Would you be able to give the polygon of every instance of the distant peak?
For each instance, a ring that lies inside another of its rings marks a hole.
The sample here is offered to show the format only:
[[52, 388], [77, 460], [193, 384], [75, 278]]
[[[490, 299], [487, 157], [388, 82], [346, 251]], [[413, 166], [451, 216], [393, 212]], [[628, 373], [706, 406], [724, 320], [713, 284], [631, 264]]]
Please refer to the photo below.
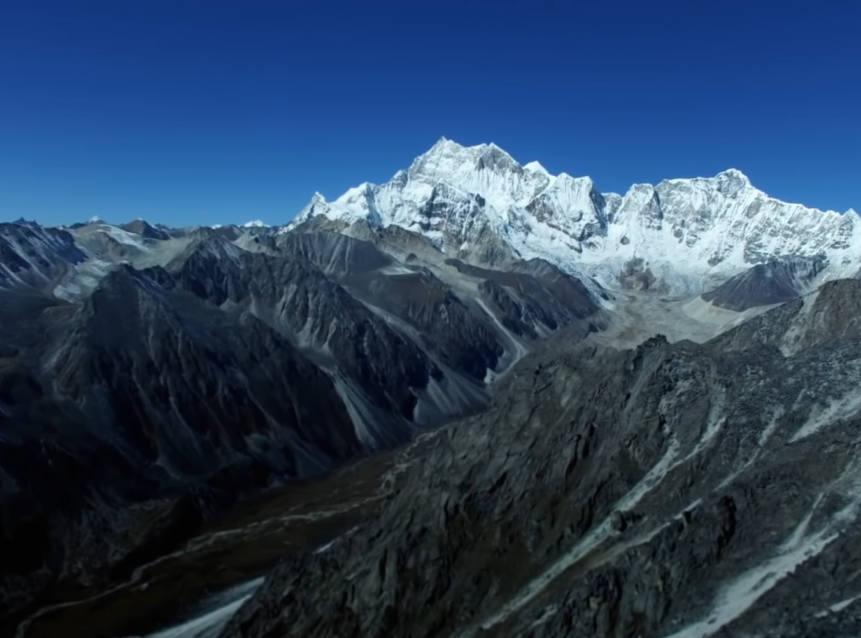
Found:
[[103, 220], [98, 216], [92, 216], [88, 221], [89, 224], [96, 224], [103, 223]]
[[550, 175], [549, 171], [538, 161], [533, 161], [524, 165], [523, 168], [527, 171], [536, 173], [540, 173], [546, 175]]
[[369, 182], [363, 182], [363, 183], [355, 187], [349, 189], [335, 202], [344, 202], [353, 201], [359, 199], [366, 199], [372, 195], [373, 187]]
[[512, 156], [495, 144], [491, 143], [492, 144], [484, 145], [474, 148], [482, 150], [476, 163], [476, 169], [489, 168], [496, 171], [509, 171], [520, 167]]
[[594, 180], [590, 176], [574, 177], [567, 173], [563, 172], [557, 176], [557, 180], [560, 184], [566, 182], [589, 188], [595, 188]]
[[306, 220], [315, 215], [323, 212], [328, 209], [328, 204], [324, 196], [319, 192], [315, 192], [310, 201], [299, 213], [295, 219], [301, 221]]
[[[435, 180], [458, 173], [474, 171], [489, 170], [498, 173], [503, 173], [520, 170], [520, 165], [505, 151], [494, 143], [487, 143], [471, 146], [464, 146], [447, 138], [443, 137], [428, 151], [415, 159], [408, 172], [408, 177], [421, 176]], [[401, 176], [400, 181], [404, 181], [405, 177]]]
[[448, 155], [453, 155], [476, 156], [489, 152], [497, 152], [508, 155], [503, 149], [493, 142], [474, 145], [472, 146], [466, 146], [445, 137], [441, 137], [429, 150], [420, 157], [436, 156], [441, 154]]
[[260, 220], [253, 220], [243, 224], [243, 227], [248, 228], [267, 228], [270, 226], [264, 222]]
[[428, 151], [421, 156], [422, 157], [434, 156], [444, 154], [451, 154], [461, 152], [468, 148], [445, 137], [441, 137]]

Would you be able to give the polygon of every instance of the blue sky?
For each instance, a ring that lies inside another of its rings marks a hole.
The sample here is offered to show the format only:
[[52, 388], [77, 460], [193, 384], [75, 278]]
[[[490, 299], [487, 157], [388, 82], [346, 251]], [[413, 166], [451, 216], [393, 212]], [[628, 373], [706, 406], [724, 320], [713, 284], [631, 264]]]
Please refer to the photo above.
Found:
[[175, 225], [238, 222], [259, 218], [273, 224], [287, 222], [318, 190], [331, 199], [362, 181], [383, 182], [444, 135], [466, 145], [494, 141], [523, 163], [538, 158], [550, 171], [592, 176], [602, 191], [623, 191], [633, 182], [657, 182], [664, 178], [714, 174], [730, 166], [742, 169], [761, 189], [783, 199], [836, 210], [861, 209], [861, 54], [859, 44], [860, 5], [843, 0], [764, 2], [760, 0], [709, 2], [672, 0], [591, 2], [439, 0], [435, 2], [290, 0], [280, 2], [199, 0], [51, 1], [3, 0], [0, 4], [0, 219], [28, 218], [51, 224], [68, 223], [97, 215], [116, 223], [139, 217]]

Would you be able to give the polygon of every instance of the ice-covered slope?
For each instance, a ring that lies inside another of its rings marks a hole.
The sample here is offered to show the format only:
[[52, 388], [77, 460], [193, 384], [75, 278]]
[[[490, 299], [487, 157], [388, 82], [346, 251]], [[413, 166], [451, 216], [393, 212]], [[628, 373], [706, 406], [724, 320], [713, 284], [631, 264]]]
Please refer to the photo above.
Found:
[[754, 265], [774, 258], [824, 256], [828, 261], [825, 278], [854, 275], [861, 262], [861, 220], [853, 211], [845, 215], [778, 201], [757, 189], [741, 171], [730, 169], [710, 178], [670, 179], [656, 185], [634, 184], [625, 195], [600, 192], [590, 177], [553, 176], [536, 161], [521, 165], [494, 143], [465, 147], [443, 138], [385, 185], [361, 184], [330, 203], [318, 192], [294, 222], [294, 226], [318, 215], [349, 223], [364, 219], [375, 226], [398, 226], [421, 233], [452, 255], [490, 264], [499, 259], [498, 241], [507, 243], [519, 258], [544, 258], [571, 272], [586, 272], [610, 287], [650, 287], [676, 294], [701, 292]]

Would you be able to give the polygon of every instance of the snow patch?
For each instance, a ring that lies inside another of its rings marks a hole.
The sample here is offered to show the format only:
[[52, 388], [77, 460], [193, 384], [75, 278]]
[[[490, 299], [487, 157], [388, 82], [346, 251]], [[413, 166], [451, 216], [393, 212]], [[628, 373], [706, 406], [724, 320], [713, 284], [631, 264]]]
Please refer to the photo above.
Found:
[[830, 399], [827, 405], [813, 405], [807, 420], [791, 438], [789, 442], [796, 442], [816, 433], [826, 426], [834, 424], [857, 414], [861, 409], [861, 390], [857, 390], [839, 399]]
[[511, 359], [506, 368], [501, 372], [495, 374], [494, 379], [505, 374], [512, 369], [514, 365], [528, 353], [528, 349], [506, 328], [480, 297], [476, 297], [475, 301], [489, 317], [496, 327], [498, 331], [508, 342]]
[[258, 578], [236, 586], [222, 593], [215, 596], [206, 603], [208, 611], [188, 621], [176, 626], [150, 634], [145, 638], [216, 638], [227, 623], [263, 583], [264, 578]]
[[354, 388], [350, 382], [339, 373], [332, 376], [336, 391], [341, 398], [353, 423], [357, 438], [369, 449], [375, 449], [379, 443], [372, 433], [372, 425], [375, 421], [375, 414], [368, 401]]
[[[846, 609], [861, 598], [861, 594], [860, 594], [831, 605], [827, 610], [833, 613], [839, 613]], [[827, 616], [828, 612], [824, 612], [816, 615], [818, 617], [822, 617]]]

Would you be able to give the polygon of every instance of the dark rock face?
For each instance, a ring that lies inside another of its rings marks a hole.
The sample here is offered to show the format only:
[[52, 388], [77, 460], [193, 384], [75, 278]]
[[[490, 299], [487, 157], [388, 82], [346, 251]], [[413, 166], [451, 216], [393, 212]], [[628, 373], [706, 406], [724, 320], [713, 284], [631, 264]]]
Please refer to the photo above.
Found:
[[505, 350], [487, 320], [481, 317], [427, 269], [405, 274], [382, 275], [370, 278], [350, 278], [360, 287], [357, 295], [407, 322], [418, 331], [426, 348], [439, 354], [444, 363], [478, 380], [484, 379], [488, 370], [496, 367]]
[[824, 346], [834, 341], [858, 338], [861, 334], [861, 281], [848, 279], [828, 282], [815, 291], [756, 318], [715, 340], [719, 347], [729, 350], [741, 350], [754, 343], [778, 349], [787, 356], [806, 349]]
[[859, 633], [857, 571], [861, 566], [858, 428], [861, 424], [861, 334], [861, 282], [843, 280], [823, 287], [814, 300], [790, 303], [703, 345], [653, 338], [631, 352], [605, 349], [587, 342], [571, 347], [562, 333], [526, 359], [502, 382], [490, 413], [436, 432], [424, 457], [402, 475], [382, 514], [322, 553], [289, 557], [223, 631], [224, 638], [273, 636], [556, 637], [577, 635], [694, 638], [713, 635], [847, 636]]
[[251, 313], [281, 332], [300, 347], [310, 348], [318, 357], [331, 358], [343, 373], [358, 384], [381, 407], [409, 419], [417, 401], [412, 389], [426, 387], [432, 375], [440, 373], [417, 346], [392, 328], [306, 260], [241, 251], [231, 258], [226, 258], [206, 243], [200, 246], [181, 263], [171, 266], [170, 284], [186, 290], [218, 307], [226, 307], [229, 312]]
[[757, 306], [761, 306], [784, 303], [798, 298], [803, 288], [821, 272], [825, 264], [824, 259], [797, 259], [773, 260], [752, 267], [746, 271], [730, 279], [718, 287], [701, 295], [703, 299], [719, 307], [741, 312]]
[[[53, 327], [63, 340], [52, 345], [42, 367], [56, 394], [72, 400], [96, 430], [108, 431], [120, 446], [124, 438], [135, 453], [149, 453], [149, 462], [157, 462], [169, 473], [186, 480], [207, 477], [233, 463], [236, 453], [254, 455], [252, 438], [273, 438], [273, 422], [290, 435], [270, 452], [279, 460], [269, 470], [290, 475], [302, 474], [304, 458], [288, 445], [291, 435], [332, 459], [345, 459], [358, 450], [358, 441], [329, 379], [289, 343], [263, 323], [251, 317], [234, 318], [225, 313], [215, 313], [189, 294], [167, 291], [139, 273], [126, 267], [112, 273], [83, 305]], [[302, 395], [324, 399], [312, 410], [298, 399]], [[95, 379], [110, 380], [108, 389], [93, 388]], [[273, 392], [275, 387], [283, 389], [278, 397]], [[244, 424], [238, 431], [234, 422]]]
[[170, 235], [164, 229], [153, 226], [140, 218], [131, 222], [119, 226], [122, 230], [137, 234], [146, 239], [157, 240], [163, 241], [170, 239]]
[[550, 333], [597, 314], [598, 306], [582, 282], [541, 260], [533, 260], [516, 264], [511, 271], [499, 271], [480, 268], [449, 259], [448, 263], [467, 275], [485, 280], [478, 286], [480, 291], [497, 313], [504, 326], [518, 335], [534, 339], [546, 336]]
[[287, 233], [278, 238], [278, 247], [289, 256], [304, 258], [314, 264], [325, 273], [336, 278], [342, 278], [348, 275], [360, 275], [378, 270], [394, 263], [392, 258], [377, 248], [373, 243], [356, 239], [339, 233], [318, 232]]
[[624, 266], [624, 269], [619, 273], [618, 278], [620, 286], [624, 289], [661, 292], [666, 292], [666, 286], [661, 282], [657, 278], [647, 264], [640, 258], [630, 259]]
[[395, 260], [368, 241], [333, 233], [287, 233], [279, 242], [281, 249], [288, 254], [298, 254], [312, 262], [338, 281], [356, 297], [406, 323], [412, 328], [425, 350], [438, 354], [443, 363], [478, 380], [484, 380], [488, 369], [496, 368], [504, 349], [486, 318], [472, 309], [445, 284], [425, 268], [401, 268], [391, 272], [383, 269], [396, 264]]

